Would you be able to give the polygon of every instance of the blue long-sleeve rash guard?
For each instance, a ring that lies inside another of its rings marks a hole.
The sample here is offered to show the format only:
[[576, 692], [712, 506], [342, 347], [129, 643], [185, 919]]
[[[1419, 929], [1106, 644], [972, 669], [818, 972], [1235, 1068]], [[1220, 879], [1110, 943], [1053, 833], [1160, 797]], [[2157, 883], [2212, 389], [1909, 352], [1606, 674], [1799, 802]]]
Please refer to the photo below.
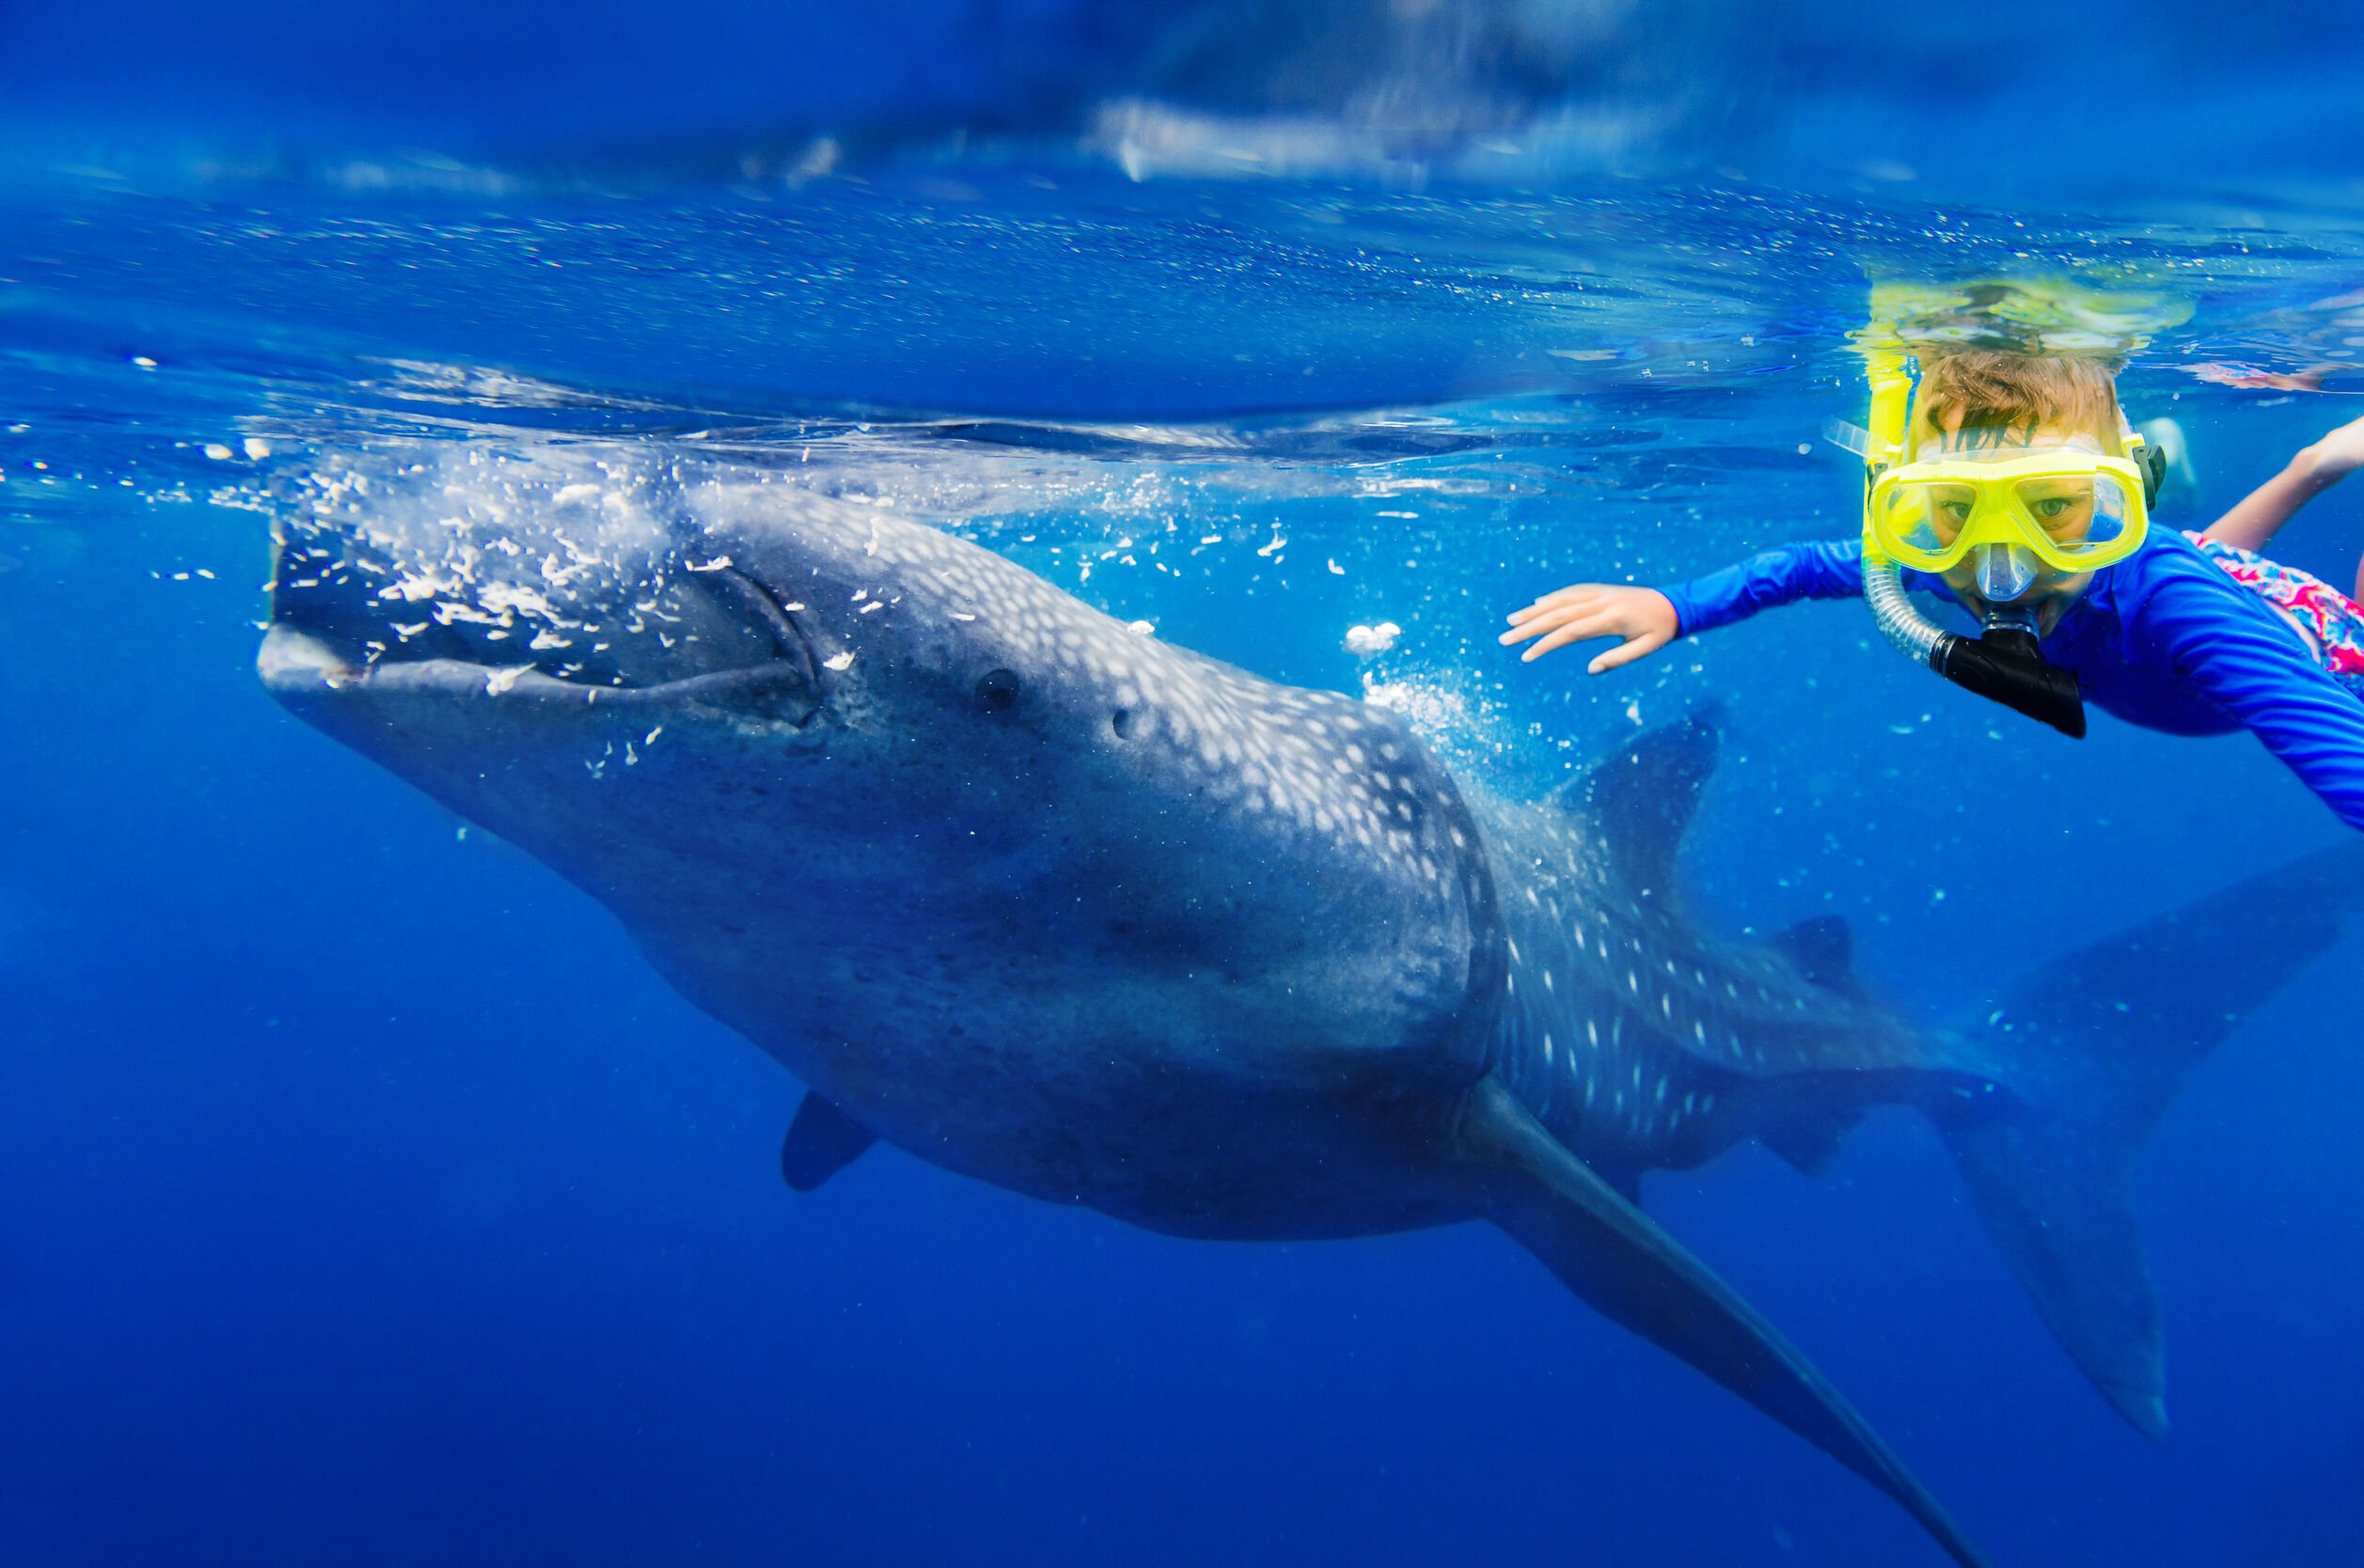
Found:
[[[2350, 825], [2364, 830], [2364, 703], [2319, 666], [2293, 627], [2172, 529], [2156, 529], [2134, 557], [2100, 572], [2040, 645], [2048, 660], [2077, 674], [2087, 700], [2127, 722], [2174, 734], [2208, 736], [2247, 728]], [[1708, 631], [1797, 599], [1859, 597], [1863, 585], [1859, 545], [1852, 540], [1825, 540], [1785, 545], [1664, 592], [1677, 610], [1682, 634]], [[1905, 585], [1960, 603], [1940, 577], [1907, 572]]]

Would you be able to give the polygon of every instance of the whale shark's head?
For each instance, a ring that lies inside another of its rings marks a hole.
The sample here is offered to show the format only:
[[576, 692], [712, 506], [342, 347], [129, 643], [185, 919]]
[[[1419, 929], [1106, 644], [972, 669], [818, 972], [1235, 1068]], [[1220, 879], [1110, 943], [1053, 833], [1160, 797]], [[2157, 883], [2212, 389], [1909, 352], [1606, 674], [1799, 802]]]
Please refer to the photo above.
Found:
[[675, 983], [890, 1136], [924, 1137], [944, 1105], [910, 1104], [915, 1066], [942, 1084], [995, 1074], [1168, 1074], [1185, 1096], [1196, 1072], [1292, 1090], [1298, 1074], [1333, 1082], [1363, 1062], [1417, 1055], [1449, 1076], [1478, 1072], [1471, 999], [1487, 1000], [1491, 884], [1452, 781], [1392, 713], [1345, 697], [1276, 685], [1130, 629], [990, 551], [928, 527], [758, 478], [635, 478], [568, 452], [502, 455], [469, 448], [393, 476], [329, 475], [279, 523], [275, 616], [260, 662], [273, 694], [303, 717], [551, 865], [614, 909]]

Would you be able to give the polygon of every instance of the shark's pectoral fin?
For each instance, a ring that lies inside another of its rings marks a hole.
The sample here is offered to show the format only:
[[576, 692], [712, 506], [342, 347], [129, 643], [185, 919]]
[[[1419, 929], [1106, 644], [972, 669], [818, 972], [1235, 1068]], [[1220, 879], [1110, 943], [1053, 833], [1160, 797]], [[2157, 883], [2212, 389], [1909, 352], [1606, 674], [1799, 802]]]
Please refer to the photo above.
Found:
[[830, 1101], [810, 1091], [804, 1098], [783, 1141], [780, 1161], [782, 1174], [788, 1185], [797, 1192], [811, 1192], [875, 1143], [875, 1136], [853, 1121]]
[[1489, 1217], [1524, 1246], [1597, 1310], [1685, 1361], [1849, 1466], [1903, 1506], [1958, 1562], [1971, 1568], [1985, 1561], [1948, 1516], [1834, 1388], [1748, 1304], [1606, 1181], [1568, 1152], [1501, 1086], [1489, 1079], [1474, 1091], [1458, 1130], [1458, 1153], [1475, 1170]]

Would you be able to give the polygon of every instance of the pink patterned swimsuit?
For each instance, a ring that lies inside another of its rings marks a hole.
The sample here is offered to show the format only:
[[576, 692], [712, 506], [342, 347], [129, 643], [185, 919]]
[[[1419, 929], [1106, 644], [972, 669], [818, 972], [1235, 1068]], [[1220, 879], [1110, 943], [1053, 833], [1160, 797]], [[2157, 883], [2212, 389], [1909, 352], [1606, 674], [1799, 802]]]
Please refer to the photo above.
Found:
[[2199, 549], [2237, 582], [2297, 620], [2314, 640], [2322, 667], [2360, 697], [2364, 697], [2364, 608], [2322, 580], [2238, 547], [2187, 533]]

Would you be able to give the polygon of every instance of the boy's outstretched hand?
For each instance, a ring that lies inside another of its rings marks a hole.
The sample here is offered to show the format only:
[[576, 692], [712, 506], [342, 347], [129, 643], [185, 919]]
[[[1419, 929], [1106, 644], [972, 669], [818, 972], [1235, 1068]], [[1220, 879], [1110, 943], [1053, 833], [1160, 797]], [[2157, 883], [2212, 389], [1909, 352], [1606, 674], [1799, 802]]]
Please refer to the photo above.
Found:
[[1629, 586], [1581, 584], [1559, 589], [1509, 615], [1511, 628], [1498, 638], [1505, 647], [1531, 638], [1539, 638], [1521, 655], [1527, 663], [1569, 643], [1603, 637], [1619, 637], [1621, 644], [1592, 658], [1586, 671], [1596, 676], [1638, 659], [1671, 642], [1680, 628], [1672, 601], [1656, 589]]

